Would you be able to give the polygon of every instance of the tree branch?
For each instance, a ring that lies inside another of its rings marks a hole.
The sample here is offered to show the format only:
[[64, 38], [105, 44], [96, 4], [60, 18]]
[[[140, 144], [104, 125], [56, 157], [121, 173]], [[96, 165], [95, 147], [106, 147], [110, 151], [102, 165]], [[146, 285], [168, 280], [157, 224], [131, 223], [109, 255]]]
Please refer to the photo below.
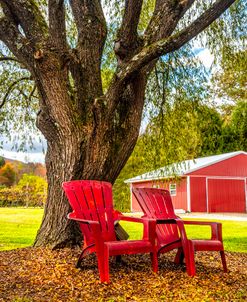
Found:
[[117, 38], [115, 43], [115, 47], [114, 49], [117, 56], [121, 59], [131, 56], [129, 55], [133, 55], [133, 51], [138, 47], [138, 36], [137, 29], [140, 17], [143, 1], [144, 0], [125, 0], [125, 7], [124, 14], [121, 27], [118, 32]]
[[26, 80], [31, 80], [31, 78], [29, 77], [23, 77], [15, 81], [9, 86], [3, 99], [1, 103], [0, 104], [0, 110], [3, 107], [6, 102], [8, 97], [16, 85], [20, 82]]
[[[154, 13], [145, 32], [144, 38], [145, 42], [144, 41], [145, 45], [149, 45], [159, 40], [164, 39], [168, 37], [172, 34], [176, 27], [179, 21], [184, 15], [190, 7], [191, 7], [195, 0], [181, 0], [177, 1], [171, 0], [157, 0]], [[152, 62], [145, 67], [145, 72], [150, 74], [150, 72], [156, 64], [157, 60], [153, 60]]]
[[4, 3], [8, 7], [12, 14], [17, 24], [20, 24], [23, 29], [26, 36], [33, 45], [34, 47], [38, 43], [42, 43], [45, 37], [47, 37], [48, 31], [47, 25], [45, 20], [40, 11], [37, 4], [32, 0], [23, 0], [19, 1], [13, 0], [1, 0], [1, 3]]
[[10, 57], [6, 56], [7, 57], [0, 57], [0, 62], [5, 61], [13, 61], [19, 63], [21, 62], [17, 61], [19, 60], [14, 57]]
[[66, 48], [67, 43], [66, 42], [66, 31], [65, 18], [65, 14], [64, 1], [62, 0], [49, 0], [48, 6], [49, 16], [49, 28], [50, 36], [57, 48]]
[[78, 32], [78, 44], [79, 42], [78, 48], [82, 49], [87, 52], [90, 49], [99, 47], [99, 53], [101, 56], [103, 48], [106, 35], [106, 23], [103, 11], [101, 5], [100, 0], [83, 0], [85, 1], [77, 0], [70, 0], [71, 5], [77, 28]]
[[214, 21], [228, 8], [236, 1], [234, 0], [217, 0], [214, 4], [199, 17], [187, 27], [176, 34], [168, 38], [157, 41], [150, 45], [145, 47], [121, 68], [117, 75], [118, 81], [126, 81], [132, 76], [139, 70], [145, 66], [150, 62], [155, 59], [167, 53], [172, 52], [178, 49], [195, 37], [207, 27]]
[[34, 51], [33, 49], [29, 44], [26, 38], [22, 36], [22, 35], [19, 31], [17, 26], [9, 11], [5, 11], [5, 15], [1, 18], [0, 19], [0, 40], [3, 41], [13, 54], [17, 57], [20, 62], [20, 63], [24, 63], [24, 65], [30, 68], [32, 68], [33, 59], [33, 55], [32, 55]]
[[34, 94], [36, 90], [37, 86], [35, 85], [34, 84], [33, 88], [28, 97], [28, 101], [31, 102], [32, 97], [35, 97]]
[[91, 104], [88, 106], [93, 106], [91, 100], [102, 95], [101, 69], [100, 68], [103, 49], [107, 31], [105, 19], [101, 5], [100, 0], [70, 0], [71, 6], [78, 32], [78, 43], [75, 51], [74, 52], [74, 59], [70, 66], [71, 73], [78, 89], [76, 97], [80, 112], [84, 112], [85, 110], [86, 102]]
[[166, 38], [171, 35], [176, 27], [178, 22], [192, 5], [196, 0], [181, 0], [177, 1], [171, 0], [157, 0], [156, 3], [154, 12], [152, 17], [146, 30], [144, 35], [145, 43], [148, 44], [152, 43], [158, 40]]

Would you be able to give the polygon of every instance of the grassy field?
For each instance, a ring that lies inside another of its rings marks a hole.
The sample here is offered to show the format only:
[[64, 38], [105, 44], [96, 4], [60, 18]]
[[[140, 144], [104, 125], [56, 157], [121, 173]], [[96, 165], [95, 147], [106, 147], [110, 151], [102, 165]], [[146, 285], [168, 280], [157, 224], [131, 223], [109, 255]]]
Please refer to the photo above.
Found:
[[17, 248], [21, 248], [32, 245], [33, 242], [42, 218], [43, 213], [43, 209], [35, 208], [0, 208], [0, 250], [8, 250]]
[[[43, 209], [19, 208], [0, 208], [0, 250], [7, 250], [24, 247], [32, 245], [43, 215]], [[247, 222], [233, 221], [221, 221], [223, 226], [223, 231], [224, 245], [226, 251], [247, 252]], [[210, 228], [206, 226], [196, 227], [198, 226], [186, 226], [188, 237], [193, 238], [210, 238]], [[142, 225], [138, 223], [121, 222], [123, 226], [130, 235], [130, 239], [137, 239], [141, 237], [142, 231]]]

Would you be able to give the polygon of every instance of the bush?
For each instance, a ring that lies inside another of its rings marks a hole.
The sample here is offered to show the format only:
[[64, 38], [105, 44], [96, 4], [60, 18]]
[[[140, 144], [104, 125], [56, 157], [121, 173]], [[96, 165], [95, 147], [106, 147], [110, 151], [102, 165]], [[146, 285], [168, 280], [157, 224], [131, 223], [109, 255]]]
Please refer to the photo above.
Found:
[[0, 188], [0, 206], [27, 206], [25, 207], [32, 206], [38, 206], [43, 207], [46, 200], [47, 194], [47, 184], [45, 180], [41, 177], [28, 174], [23, 174], [23, 175], [17, 186], [9, 188]]

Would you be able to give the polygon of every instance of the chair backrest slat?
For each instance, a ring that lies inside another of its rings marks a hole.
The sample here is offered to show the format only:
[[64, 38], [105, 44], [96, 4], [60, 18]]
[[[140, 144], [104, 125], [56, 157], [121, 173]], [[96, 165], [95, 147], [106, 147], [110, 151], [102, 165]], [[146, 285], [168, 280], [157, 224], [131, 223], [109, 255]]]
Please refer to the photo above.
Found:
[[[78, 218], [89, 220], [97, 221], [100, 223], [101, 231], [101, 235], [105, 241], [116, 240], [114, 228], [113, 209], [112, 191], [112, 187], [110, 183], [100, 181], [88, 180], [76, 180], [72, 181], [63, 183], [63, 188], [74, 212]], [[93, 239], [91, 227], [85, 224], [80, 224], [80, 227], [83, 234], [87, 243], [87, 244], [91, 244]]]
[[[145, 215], [150, 218], [159, 219], [174, 219], [177, 217], [174, 210], [171, 197], [169, 191], [163, 189], [149, 188], [133, 188], [133, 193], [137, 200]], [[159, 245], [164, 245], [179, 239], [179, 234], [176, 225], [172, 224], [159, 224], [156, 229], [157, 237]]]

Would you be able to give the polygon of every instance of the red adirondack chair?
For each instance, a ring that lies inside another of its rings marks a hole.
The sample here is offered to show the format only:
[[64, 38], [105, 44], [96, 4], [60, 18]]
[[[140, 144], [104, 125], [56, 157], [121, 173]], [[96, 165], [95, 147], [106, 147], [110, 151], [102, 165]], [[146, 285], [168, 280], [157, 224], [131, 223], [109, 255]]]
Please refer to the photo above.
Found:
[[[152, 263], [153, 271], [157, 272], [158, 268], [157, 255], [155, 244], [155, 232], [156, 224], [155, 220], [128, 217], [113, 209], [112, 185], [107, 182], [88, 180], [76, 180], [74, 181], [66, 182], [62, 185], [73, 211], [72, 213], [68, 214], [68, 218], [79, 222], [80, 228], [84, 237], [84, 243], [82, 251], [77, 263], [77, 267], [79, 267], [84, 256], [95, 252], [97, 257], [99, 274], [101, 282], [109, 282], [109, 256], [115, 256], [125, 254], [150, 253]], [[122, 220], [143, 223], [144, 227], [143, 240], [127, 240], [117, 241], [114, 228], [114, 221]]]
[[[185, 258], [186, 266], [186, 270], [189, 276], [194, 276], [196, 273], [194, 255], [195, 251], [220, 251], [220, 253], [224, 271], [227, 272], [227, 268], [222, 239], [222, 227], [221, 223], [212, 222], [190, 221], [184, 221], [175, 214], [171, 198], [169, 191], [163, 189], [147, 188], [133, 188], [133, 192], [145, 215], [142, 217], [146, 217], [156, 219], [157, 227], [156, 225], [157, 244], [158, 254], [167, 252], [174, 249], [178, 249], [174, 262], [178, 264], [183, 263], [183, 259]], [[193, 240], [188, 239], [186, 233], [184, 225], [207, 225], [211, 227], [211, 239], [207, 240]]]

